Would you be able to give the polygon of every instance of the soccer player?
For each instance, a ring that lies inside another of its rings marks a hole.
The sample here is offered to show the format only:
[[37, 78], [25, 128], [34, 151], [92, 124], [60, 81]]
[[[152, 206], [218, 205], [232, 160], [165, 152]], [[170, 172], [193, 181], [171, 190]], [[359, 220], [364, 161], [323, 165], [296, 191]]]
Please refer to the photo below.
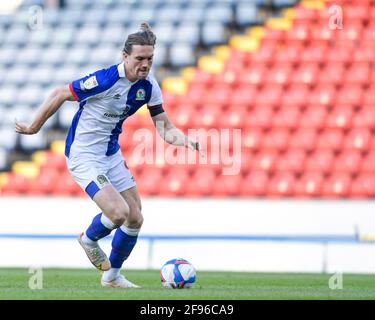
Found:
[[[103, 211], [95, 216], [90, 226], [79, 236], [78, 240], [92, 264], [103, 272], [101, 280], [102, 286], [123, 288], [138, 287], [120, 274], [121, 267], [132, 251], [136, 243], [143, 221], [141, 210], [141, 202], [134, 179], [125, 162], [118, 143], [118, 139], [124, 121], [141, 107], [146, 104], [158, 132], [166, 142], [178, 146], [184, 146], [194, 150], [201, 151], [199, 144], [191, 140], [173, 125], [164, 111], [161, 90], [155, 78], [149, 73], [152, 63], [156, 38], [147, 23], [142, 23], [139, 31], [128, 36], [123, 49], [123, 62], [95, 72], [80, 79], [73, 81], [68, 85], [55, 89], [39, 109], [32, 123], [28, 125], [16, 122], [15, 131], [21, 134], [36, 134], [48, 118], [54, 114], [66, 100], [75, 100], [79, 102], [79, 108], [73, 119], [67, 136], [65, 151], [68, 169], [73, 178], [98, 206]], [[97, 242], [111, 233], [116, 228], [112, 243], [112, 248], [109, 259], [100, 247]], [[161, 122], [162, 126], [156, 125]]]

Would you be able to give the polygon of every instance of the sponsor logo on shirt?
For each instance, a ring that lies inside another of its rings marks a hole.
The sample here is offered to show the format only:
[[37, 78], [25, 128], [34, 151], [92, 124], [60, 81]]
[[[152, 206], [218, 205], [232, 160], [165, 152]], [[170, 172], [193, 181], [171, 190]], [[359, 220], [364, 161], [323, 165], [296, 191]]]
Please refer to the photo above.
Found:
[[130, 108], [129, 104], [128, 106], [127, 104], [126, 106], [122, 113], [121, 114], [107, 113], [109, 112], [104, 113], [104, 116], [108, 118], [118, 118], [120, 119], [125, 118], [129, 115], [126, 114], [129, 112]]
[[118, 100], [119, 99], [121, 98], [121, 94], [115, 94], [113, 98]]
[[142, 87], [140, 90], [139, 88], [136, 94], [136, 100], [145, 100], [146, 93], [144, 89]]
[[96, 76], [93, 76], [84, 81], [83, 86], [86, 90], [89, 90], [94, 88], [98, 86], [98, 82], [97, 81]]

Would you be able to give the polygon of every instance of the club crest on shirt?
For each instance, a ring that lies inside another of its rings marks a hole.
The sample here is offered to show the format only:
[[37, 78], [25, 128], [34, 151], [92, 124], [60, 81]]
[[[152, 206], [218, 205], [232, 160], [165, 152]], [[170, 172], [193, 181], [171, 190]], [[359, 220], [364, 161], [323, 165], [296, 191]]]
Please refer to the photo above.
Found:
[[86, 90], [89, 90], [94, 88], [98, 86], [98, 82], [97, 81], [96, 76], [93, 76], [84, 81], [83, 85]]
[[136, 94], [136, 100], [145, 100], [146, 93], [144, 89], [142, 87], [140, 90], [139, 88]]

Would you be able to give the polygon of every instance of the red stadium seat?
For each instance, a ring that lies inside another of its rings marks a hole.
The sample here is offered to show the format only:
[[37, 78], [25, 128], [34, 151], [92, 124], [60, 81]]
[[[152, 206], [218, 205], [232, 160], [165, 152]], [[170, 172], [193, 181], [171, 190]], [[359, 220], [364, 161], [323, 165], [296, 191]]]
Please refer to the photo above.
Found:
[[[37, 178], [29, 183], [27, 191], [27, 194], [31, 195], [36, 196], [51, 194], [53, 190], [57, 180], [60, 178], [60, 171], [58, 171], [53, 169], [49, 169], [47, 170], [43, 170]], [[66, 171], [66, 169], [63, 170]]]
[[355, 63], [357, 64], [352, 64], [350, 68], [348, 68], [345, 74], [344, 81], [347, 83], [365, 85], [369, 84], [370, 74], [370, 67], [368, 63]]
[[278, 160], [276, 166], [276, 170], [279, 171], [287, 171], [296, 173], [300, 173], [304, 170], [306, 158], [306, 154], [304, 150], [302, 149], [288, 149]]
[[306, 171], [315, 172], [327, 173], [331, 171], [333, 165], [334, 157], [334, 153], [332, 150], [328, 149], [316, 149], [307, 159], [305, 169]]
[[[145, 163], [151, 158], [153, 160], [155, 149], [156, 141], [161, 146], [165, 146], [163, 139], [156, 134], [154, 129], [153, 131], [136, 131], [133, 136], [133, 149], [125, 149], [123, 153], [126, 160], [127, 165], [131, 170], [136, 172], [140, 170]], [[157, 153], [155, 159], [158, 155]]]
[[347, 135], [344, 142], [345, 148], [354, 149], [356, 149], [362, 151], [366, 151], [370, 149], [371, 145], [372, 135], [370, 130], [365, 128], [353, 128]]
[[343, 172], [352, 173], [352, 174], [356, 173], [360, 170], [362, 161], [362, 157], [360, 152], [351, 150], [347, 150], [343, 152], [335, 159], [333, 167], [333, 171], [338, 172]]
[[[276, 48], [276, 44], [274, 43], [265, 43], [264, 40], [261, 46], [258, 51], [253, 52], [250, 56], [250, 61], [253, 63], [262, 64], [266, 65], [271, 63], [273, 60], [275, 54]], [[253, 66], [254, 65], [250, 66], [253, 67]]]
[[310, 36], [310, 30], [307, 24], [301, 24], [299, 25], [295, 25], [291, 30], [287, 31], [286, 36], [286, 38], [288, 42], [291, 40], [296, 40], [302, 42], [304, 42], [308, 40]]
[[346, 129], [351, 127], [352, 123], [353, 108], [350, 106], [338, 106], [328, 115], [326, 126], [330, 128], [342, 128]]
[[165, 175], [159, 185], [160, 190], [159, 194], [166, 196], [179, 196], [184, 195], [187, 191], [187, 186], [189, 181], [189, 177], [187, 172], [184, 168], [174, 167], [169, 170], [166, 176]]
[[318, 11], [307, 8], [303, 6], [296, 6], [295, 11], [294, 17], [295, 21], [296, 22], [300, 21], [303, 24], [309, 24], [316, 20], [318, 17]]
[[254, 104], [256, 100], [257, 93], [257, 89], [255, 85], [244, 85], [244, 84], [233, 90], [232, 95], [231, 104], [243, 106], [244, 108], [248, 108], [254, 105]]
[[163, 177], [162, 170], [156, 167], [148, 166], [146, 164], [140, 172], [140, 176], [137, 179], [139, 191], [144, 195], [155, 195], [159, 194], [160, 190], [160, 182], [163, 181]]
[[134, 116], [130, 117], [124, 122], [124, 127], [126, 124], [126, 128], [129, 128], [134, 131], [135, 130], [141, 128], [140, 121], [140, 115], [139, 117], [136, 113]]
[[311, 105], [307, 107], [305, 111], [301, 116], [300, 122], [300, 126], [306, 128], [315, 128], [320, 129], [324, 127], [326, 123], [327, 113], [327, 109], [325, 106], [315, 105]]
[[353, 126], [355, 127], [364, 128], [375, 129], [375, 106], [364, 106], [364, 108], [358, 111], [355, 115], [353, 119]]
[[240, 187], [242, 178], [241, 175], [224, 175], [217, 177], [217, 178], [214, 184], [214, 186], [213, 195], [218, 196], [237, 196], [239, 195], [241, 190]]
[[[234, 73], [239, 74], [247, 64], [246, 62], [242, 62], [242, 65], [240, 61], [231, 61], [231, 63], [227, 60], [228, 61], [224, 61], [223, 73], [226, 72]], [[215, 74], [214, 79], [221, 75], [222, 78], [223, 74], [221, 73], [219, 74]], [[213, 84], [217, 81], [210, 83]]]
[[278, 41], [280, 42], [284, 40], [286, 35], [286, 34], [285, 30], [275, 29], [267, 28], [266, 27], [264, 36], [263, 41], [264, 42], [268, 40]]
[[356, 62], [363, 62], [372, 63], [374, 60], [375, 62], [375, 53], [372, 47], [363, 47], [361, 48], [357, 48], [353, 54], [353, 61]]
[[337, 151], [342, 149], [343, 143], [343, 131], [339, 129], [325, 129], [318, 137], [317, 142], [317, 146], [318, 148], [322, 148], [331, 149]]
[[184, 130], [193, 127], [192, 122], [194, 118], [194, 110], [190, 108], [185, 108], [184, 105], [179, 105], [176, 110], [177, 111], [173, 112], [171, 117], [176, 126]]
[[345, 197], [349, 196], [351, 189], [351, 184], [352, 180], [349, 174], [345, 173], [334, 173], [326, 180], [324, 184], [323, 189], [324, 196], [332, 198], [341, 197]]
[[321, 71], [319, 77], [319, 82], [323, 84], [336, 85], [338, 85], [342, 83], [345, 73], [346, 67], [345, 69], [345, 64], [340, 62], [330, 62], [325, 65], [325, 66]]
[[298, 106], [289, 105], [285, 106], [284, 106], [277, 111], [274, 115], [272, 123], [274, 127], [279, 128], [295, 128], [299, 126], [299, 122], [301, 114], [300, 108]]
[[213, 104], [209, 105], [204, 105], [199, 115], [199, 117], [194, 117], [190, 120], [193, 120], [192, 125], [190, 128], [216, 128], [220, 127], [220, 120], [219, 118], [221, 114], [221, 109], [216, 104]]
[[322, 173], [316, 172], [306, 172], [300, 177], [295, 186], [295, 196], [302, 197], [319, 197], [322, 195], [323, 189], [324, 180], [324, 176]]
[[262, 147], [266, 149], [272, 149], [285, 150], [287, 147], [290, 134], [289, 129], [283, 128], [274, 128], [264, 135]]
[[141, 115], [143, 114], [139, 114], [139, 127], [136, 129], [145, 128], [152, 129], [154, 128], [152, 119], [149, 114]]
[[335, 34], [333, 29], [331, 29], [327, 23], [326, 21], [325, 24], [321, 25], [316, 25], [318, 26], [313, 27], [311, 34], [311, 38], [314, 40], [323, 40], [321, 39], [328, 40], [326, 41], [332, 40], [335, 38]]
[[301, 107], [305, 106], [306, 102], [306, 98], [308, 95], [310, 90], [308, 86], [305, 84], [294, 84], [289, 87], [283, 95], [282, 98], [282, 104], [285, 105], [301, 106]]
[[[185, 101], [181, 104], [185, 105], [186, 102], [191, 104], [195, 106], [201, 104], [202, 102], [202, 97], [206, 94], [207, 88], [203, 85], [205, 84], [197, 83], [191, 84], [193, 83], [191, 83], [187, 92]], [[180, 107], [178, 101], [176, 104], [176, 109]]]
[[[375, 41], [375, 29], [371, 28], [366, 28], [363, 33], [363, 40], [366, 41]], [[375, 13], [375, 10], [374, 11]]]
[[253, 128], [249, 127], [250, 128], [245, 129], [242, 134], [242, 146], [248, 149], [257, 151], [261, 147], [263, 138], [263, 132], [261, 129], [257, 128]]
[[311, 150], [315, 148], [317, 135], [316, 130], [312, 128], [300, 128], [292, 135], [289, 141], [289, 147], [292, 148], [301, 148], [307, 150]]
[[361, 171], [363, 172], [370, 173], [374, 173], [375, 171], [375, 150], [371, 150], [364, 158], [362, 162], [362, 166]]
[[364, 95], [363, 104], [366, 105], [375, 105], [375, 87], [370, 87], [365, 91]]
[[248, 125], [252, 128], [268, 128], [271, 126], [273, 114], [273, 110], [272, 106], [268, 105], [259, 105], [254, 108], [249, 114]]
[[[291, 76], [292, 72], [292, 68], [290, 64], [280, 63], [282, 64], [277, 64], [272, 67], [267, 73], [265, 78], [265, 82], [269, 84], [273, 84], [284, 85], [289, 83]], [[272, 89], [276, 88], [276, 90], [280, 89], [277, 87], [270, 87], [272, 91]]]
[[274, 150], [262, 150], [257, 154], [255, 155], [253, 160], [252, 163], [252, 170], [254, 170], [258, 171], [263, 170], [268, 172], [272, 172], [275, 170], [278, 157], [278, 152]]
[[240, 187], [240, 195], [245, 196], [263, 196], [266, 194], [268, 186], [269, 180], [268, 174], [264, 171], [253, 171], [246, 176], [245, 176], [241, 182]]
[[262, 90], [258, 92], [256, 99], [256, 104], [259, 105], [267, 105], [274, 106], [274, 107], [280, 104], [283, 91], [283, 90], [281, 85], [274, 84], [270, 84], [265, 86]]
[[208, 167], [201, 167], [194, 171], [192, 176], [189, 181], [187, 188], [187, 196], [208, 196], [212, 195], [216, 181], [216, 175], [215, 171]]
[[311, 92], [308, 99], [309, 99], [309, 104], [322, 105], [333, 105], [335, 104], [336, 92], [336, 88], [332, 85], [324, 84], [326, 85], [321, 85], [317, 87], [312, 91]]
[[330, 62], [336, 63], [334, 62], [339, 62], [347, 64], [352, 61], [353, 54], [353, 50], [349, 48], [346, 48], [346, 50], [344, 50], [337, 48], [331, 48], [331, 49], [327, 51], [326, 58], [327, 63], [332, 63]]
[[220, 127], [223, 128], [239, 128], [241, 129], [247, 126], [248, 113], [247, 112], [244, 108], [237, 108], [235, 109], [233, 108], [229, 110], [228, 109], [227, 114], [222, 115], [220, 118]]
[[265, 76], [267, 69], [265, 65], [256, 64], [254, 65], [253, 65], [249, 68], [243, 70], [238, 74], [239, 82], [240, 84], [245, 85], [258, 85], [264, 82]]
[[373, 198], [375, 195], [375, 174], [373, 173], [371, 174], [360, 174], [352, 183], [350, 195], [354, 197], [365, 198]]
[[[344, 41], [357, 41], [362, 38], [363, 30], [363, 24], [358, 22], [352, 23], [348, 23], [348, 21], [345, 22], [345, 27], [338, 32], [337, 35], [337, 39]], [[345, 13], [350, 12], [345, 10]]]
[[52, 192], [55, 196], [76, 196], [80, 195], [83, 196], [84, 192], [74, 180], [68, 172], [66, 172], [61, 174], [59, 178], [54, 185]]
[[303, 63], [314, 63], [318, 65], [319, 64], [325, 61], [326, 54], [327, 50], [327, 46], [326, 42], [320, 43], [318, 41], [314, 41], [313, 45], [304, 48], [301, 53], [300, 57], [300, 61]]
[[7, 196], [11, 196], [15, 195], [24, 194], [26, 193], [29, 186], [29, 182], [24, 176], [12, 174], [9, 174], [7, 183], [2, 187], [2, 195]]
[[221, 106], [225, 106], [229, 104], [231, 96], [231, 87], [226, 84], [221, 84], [223, 85], [218, 85], [214, 86], [206, 91], [204, 95], [204, 96], [200, 98], [203, 100], [203, 104], [216, 104]]
[[360, 107], [363, 103], [363, 89], [360, 85], [352, 84], [348, 84], [344, 86], [338, 91], [338, 93], [336, 101], [337, 104], [344, 104], [356, 106]]
[[49, 152], [47, 157], [47, 161], [41, 165], [41, 169], [49, 169], [59, 171], [57, 172], [62, 171], [66, 169], [66, 159], [65, 155], [61, 154], [58, 154], [53, 152]]
[[241, 66], [245, 65], [248, 59], [248, 53], [246, 52], [234, 49], [231, 49], [229, 55], [229, 60], [236, 64], [240, 65]]
[[267, 195], [271, 197], [277, 197], [292, 196], [294, 192], [294, 188], [296, 180], [294, 174], [287, 172], [283, 173], [278, 173], [271, 179], [268, 190]]
[[178, 103], [179, 97], [175, 94], [165, 90], [162, 91], [163, 97], [163, 106], [164, 106], [166, 110], [174, 110], [176, 107]]
[[217, 74], [213, 79], [213, 86], [216, 87], [226, 86], [230, 89], [239, 85], [238, 72], [234, 70], [229, 69], [222, 72], [224, 73], [221, 74]]
[[293, 72], [292, 81], [294, 83], [312, 85], [310, 84], [314, 84], [319, 80], [318, 76], [319, 72], [318, 64], [316, 63], [310, 64], [312, 63], [306, 64], [301, 64], [299, 68]]
[[191, 83], [193, 83], [204, 88], [210, 86], [210, 85], [212, 82], [214, 75], [211, 73], [209, 73], [197, 68], [194, 72], [194, 81]]
[[240, 168], [240, 170], [241, 174], [245, 174], [249, 172], [252, 168], [252, 162], [254, 158], [254, 153], [247, 149], [242, 149], [240, 155], [236, 156], [232, 153], [233, 157], [233, 165], [232, 163], [226, 167], [235, 167]]
[[350, 21], [364, 21], [368, 19], [369, 15], [370, 3], [366, 3], [366, 1], [361, 1], [361, 5], [356, 5], [358, 4], [353, 3], [350, 5], [345, 6], [345, 12], [344, 17]]
[[275, 63], [280, 63], [295, 64], [298, 60], [299, 62], [300, 51], [301, 53], [302, 46], [299, 41], [295, 41], [297, 42], [294, 42], [294, 45], [290, 45], [282, 47], [278, 50], [276, 52], [274, 59]]
[[133, 139], [134, 133], [138, 131], [131, 127], [128, 128], [124, 126], [123, 125], [123, 130], [121, 134], [119, 135], [119, 139], [118, 141], [122, 151], [128, 151], [133, 150], [133, 148], [139, 143]]

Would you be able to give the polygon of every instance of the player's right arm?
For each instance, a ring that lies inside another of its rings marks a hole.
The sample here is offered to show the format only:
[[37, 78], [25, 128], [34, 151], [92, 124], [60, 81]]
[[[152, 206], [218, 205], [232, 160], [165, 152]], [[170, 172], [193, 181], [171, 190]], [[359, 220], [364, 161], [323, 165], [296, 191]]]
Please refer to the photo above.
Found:
[[68, 85], [55, 89], [46, 99], [38, 110], [36, 115], [32, 123], [28, 124], [20, 123], [16, 120], [15, 125], [15, 130], [17, 133], [30, 135], [32, 134], [36, 134], [47, 120], [58, 110], [65, 101], [70, 100], [75, 100], [73, 95]]

